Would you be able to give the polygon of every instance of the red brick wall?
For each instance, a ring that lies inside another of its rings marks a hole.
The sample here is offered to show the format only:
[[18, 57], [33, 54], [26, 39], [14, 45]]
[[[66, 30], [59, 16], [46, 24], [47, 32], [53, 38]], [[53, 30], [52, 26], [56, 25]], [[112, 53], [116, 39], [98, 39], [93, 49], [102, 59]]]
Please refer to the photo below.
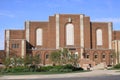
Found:
[[[30, 27], [30, 34], [29, 32], [30, 40], [30, 44], [36, 47], [36, 46], [39, 47], [46, 48], [48, 43], [47, 40], [48, 42], [47, 38], [48, 40], [48, 22], [31, 22], [29, 23]], [[43, 30], [43, 45], [41, 46], [37, 46], [36, 43], [36, 31], [38, 28], [42, 28]]]
[[56, 23], [55, 19], [56, 21], [55, 16], [50, 16], [49, 19], [48, 33], [48, 39], [47, 40], [49, 49], [50, 48], [56, 48], [56, 26], [55, 28], [56, 24]]
[[92, 30], [92, 34], [91, 32], [92, 36], [92, 48], [95, 48], [93, 49], [97, 48], [96, 41], [96, 30], [98, 29], [102, 29], [102, 33], [103, 45], [100, 47], [107, 49], [108, 49], [109, 45], [108, 47], [109, 42], [108, 44], [109, 40], [108, 39], [108, 23], [104, 23], [103, 21], [103, 23], [97, 22], [92, 22], [91, 24]]
[[25, 31], [23, 30], [10, 30], [10, 39], [25, 39]]
[[60, 14], [60, 24], [59, 22], [60, 26], [60, 47], [66, 47], [67, 46], [66, 43], [66, 25], [68, 22], [68, 18], [71, 18], [72, 19], [72, 23], [74, 26], [74, 46], [76, 47], [80, 47], [80, 15], [70, 15]]
[[[102, 62], [106, 62], [107, 65], [110, 65], [115, 64], [114, 58], [115, 58], [113, 53], [113, 57], [112, 59], [110, 56], [111, 53], [112, 55], [113, 51], [114, 50], [103, 50], [95, 49], [93, 50], [85, 50], [85, 53], [89, 54], [89, 59], [93, 61], [97, 64], [100, 64]], [[98, 58], [95, 59], [94, 56], [95, 52], [97, 54]], [[102, 54], [104, 53], [105, 54], [105, 58], [103, 60]]]
[[112, 40], [120, 40], [120, 31], [113, 31], [112, 34], [113, 37]]
[[[10, 55], [14, 55], [21, 56], [22, 50], [21, 51], [22, 48], [21, 43], [22, 45], [22, 40], [25, 39], [25, 31], [23, 30], [10, 30], [10, 37], [9, 44], [9, 48], [10, 52], [9, 50], [10, 54]], [[17, 48], [12, 48], [12, 44], [18, 44], [20, 46]], [[26, 40], [24, 46], [25, 47], [24, 51], [26, 55]], [[6, 50], [6, 40], [5, 42], [5, 52]], [[6, 35], [6, 34], [5, 33], [5, 35]]]
[[[10, 40], [10, 45], [9, 43], [10, 47], [9, 50], [10, 48], [10, 55], [14, 55], [21, 56], [22, 54], [22, 40]], [[18, 44], [20, 46], [18, 48], [14, 48], [13, 49], [12, 44]], [[24, 53], [26, 56], [26, 40], [24, 46], [25, 47], [24, 50], [25, 53]]]
[[4, 50], [0, 50], [0, 64], [1, 64], [3, 59], [4, 59], [6, 55], [5, 56], [5, 51]]
[[90, 25], [90, 18], [89, 17], [85, 17], [84, 20], [84, 37], [85, 43], [84, 41], [85, 47], [86, 48], [91, 48], [91, 32], [90, 28], [91, 30]]

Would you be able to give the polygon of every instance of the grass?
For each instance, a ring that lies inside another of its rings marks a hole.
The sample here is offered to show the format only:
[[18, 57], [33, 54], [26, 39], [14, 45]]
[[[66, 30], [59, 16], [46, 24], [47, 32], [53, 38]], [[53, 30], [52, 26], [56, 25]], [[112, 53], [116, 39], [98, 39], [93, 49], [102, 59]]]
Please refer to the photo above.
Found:
[[111, 67], [113, 68], [109, 68], [108, 70], [120, 70], [120, 69], [115, 68]]
[[118, 70], [115, 72], [120, 72], [120, 69], [117, 69], [112, 67], [112, 68], [107, 69], [110, 70]]
[[75, 71], [71, 72], [22, 72], [10, 73], [3, 73], [5, 74], [0, 73], [1, 77], [3, 75], [40, 75], [38, 74], [43, 75], [47, 74], [45, 75], [56, 74], [60, 74], [73, 73], [85, 72], [89, 72], [87, 71]]

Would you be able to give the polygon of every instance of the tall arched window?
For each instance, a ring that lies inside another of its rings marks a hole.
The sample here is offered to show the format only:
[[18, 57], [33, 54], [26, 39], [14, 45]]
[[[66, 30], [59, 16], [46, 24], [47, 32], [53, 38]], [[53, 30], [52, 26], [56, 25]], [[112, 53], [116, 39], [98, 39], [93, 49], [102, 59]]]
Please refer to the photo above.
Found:
[[66, 45], [74, 45], [74, 28], [73, 24], [70, 23], [66, 25]]
[[99, 46], [103, 45], [102, 38], [102, 30], [101, 29], [97, 29], [96, 32], [96, 37], [97, 45]]
[[36, 31], [36, 45], [37, 45], [41, 46], [43, 42], [42, 36], [43, 34], [43, 30], [40, 28], [39, 27]]

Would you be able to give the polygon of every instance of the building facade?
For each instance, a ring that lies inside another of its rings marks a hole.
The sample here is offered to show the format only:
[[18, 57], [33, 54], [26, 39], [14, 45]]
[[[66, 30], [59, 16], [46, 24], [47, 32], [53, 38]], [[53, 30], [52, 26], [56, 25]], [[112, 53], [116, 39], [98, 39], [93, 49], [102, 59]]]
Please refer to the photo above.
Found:
[[[23, 30], [5, 30], [5, 50], [6, 56], [10, 56], [14, 54], [19, 56], [24, 57], [28, 54], [32, 55], [37, 54], [39, 54], [43, 65], [48, 65], [52, 64], [52, 63], [49, 58], [50, 53], [53, 51], [59, 50], [63, 48], [67, 48], [71, 53], [76, 54], [80, 56], [80, 65], [87, 64], [92, 64], [96, 65], [104, 62], [107, 65], [111, 65], [116, 64], [120, 62], [120, 37], [120, 31], [113, 31], [113, 26], [111, 22], [92, 22], [90, 21], [90, 17], [83, 14], [56, 14], [52, 16], [49, 16], [49, 20], [47, 21], [41, 22], [43, 21], [26, 21], [25, 24], [25, 29]], [[118, 57], [114, 57], [115, 54]]]

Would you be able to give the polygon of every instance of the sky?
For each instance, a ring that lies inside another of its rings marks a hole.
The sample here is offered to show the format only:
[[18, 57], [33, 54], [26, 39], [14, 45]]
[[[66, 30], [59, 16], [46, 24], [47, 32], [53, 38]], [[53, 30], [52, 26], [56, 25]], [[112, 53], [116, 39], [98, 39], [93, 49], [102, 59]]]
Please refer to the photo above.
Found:
[[14, 30], [22, 29], [20, 30], [24, 29], [24, 22], [28, 20], [31, 21], [48, 21], [49, 16], [56, 14], [85, 14], [86, 16], [90, 16], [91, 21], [98, 22], [96, 21], [105, 22], [103, 21], [108, 22], [108, 21], [113, 22], [113, 30], [120, 30], [120, 0], [0, 0], [0, 50], [4, 49], [4, 34], [5, 30], [10, 29], [16, 29]]

